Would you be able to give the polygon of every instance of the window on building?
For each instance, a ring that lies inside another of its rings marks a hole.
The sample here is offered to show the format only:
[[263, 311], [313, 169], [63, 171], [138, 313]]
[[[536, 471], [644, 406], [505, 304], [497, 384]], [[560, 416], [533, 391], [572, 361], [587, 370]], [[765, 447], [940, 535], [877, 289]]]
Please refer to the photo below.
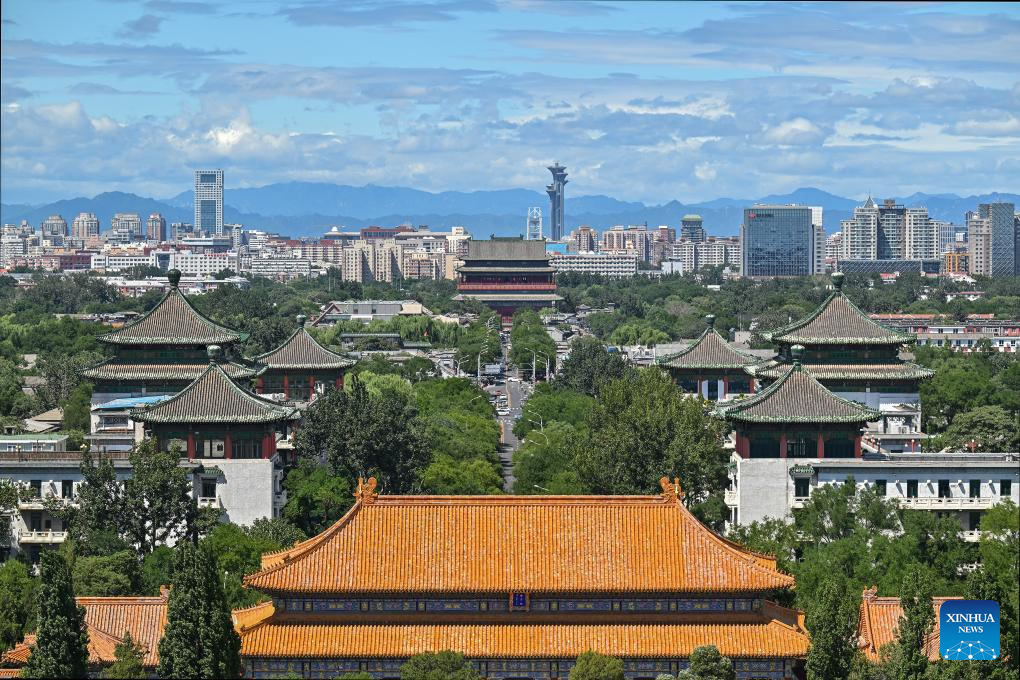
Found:
[[950, 484], [949, 480], [938, 480], [938, 498], [951, 498], [952, 496]]
[[234, 459], [257, 459], [262, 457], [262, 444], [261, 440], [241, 439], [237, 439], [232, 442], [233, 449], [232, 454]]
[[225, 455], [225, 442], [221, 439], [208, 439], [203, 441], [203, 457], [208, 458], [223, 458]]
[[970, 531], [976, 531], [980, 530], [980, 524], [982, 512], [978, 511], [972, 511], [968, 513], [968, 527]]
[[201, 488], [200, 497], [203, 499], [216, 499], [216, 488], [217, 486], [215, 478], [201, 478]]
[[824, 454], [826, 458], [853, 458], [855, 454], [855, 443], [853, 439], [842, 438], [838, 439], [829, 439], [824, 442]]
[[61, 494], [62, 498], [70, 500], [74, 498], [74, 486], [72, 480], [62, 480], [61, 485]]
[[810, 493], [810, 479], [806, 477], [798, 477], [794, 479], [794, 492], [795, 498], [801, 499], [802, 498], [808, 498]]
[[1001, 497], [1007, 497], [1011, 495], [1012, 480], [1008, 479], [1000, 480], [999, 493]]
[[887, 482], [883, 479], [879, 479], [881, 480], [876, 480], [874, 485], [875, 493], [879, 496], [884, 498], [887, 494]]
[[981, 494], [980, 490], [981, 484], [980, 480], [969, 480], [969, 498], [980, 498]]
[[792, 458], [799, 458], [814, 457], [817, 450], [817, 443], [804, 439], [787, 439], [787, 457]]
[[779, 445], [779, 441], [776, 439], [751, 439], [749, 442], [749, 454], [750, 458], [780, 458]]
[[918, 480], [907, 480], [906, 485], [906, 498], [918, 498]]
[[33, 498], [41, 498], [41, 488], [42, 480], [30, 480], [29, 487], [30, 485], [30, 491]]

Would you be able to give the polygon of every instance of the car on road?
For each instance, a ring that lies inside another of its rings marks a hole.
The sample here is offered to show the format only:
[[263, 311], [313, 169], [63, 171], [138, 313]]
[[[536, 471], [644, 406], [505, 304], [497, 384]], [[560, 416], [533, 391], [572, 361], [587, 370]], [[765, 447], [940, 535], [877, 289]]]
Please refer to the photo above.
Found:
[[497, 412], [499, 416], [509, 416], [510, 414], [510, 410], [506, 408], [498, 408]]

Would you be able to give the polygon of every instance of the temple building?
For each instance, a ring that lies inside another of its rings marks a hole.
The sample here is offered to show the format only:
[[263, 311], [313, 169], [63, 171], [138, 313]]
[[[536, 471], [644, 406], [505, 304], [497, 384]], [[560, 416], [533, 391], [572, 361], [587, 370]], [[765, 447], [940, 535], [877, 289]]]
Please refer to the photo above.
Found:
[[292, 674], [307, 678], [334, 678], [348, 672], [365, 672], [376, 678], [398, 678], [401, 664], [418, 653], [452, 650], [463, 653], [484, 678], [566, 679], [578, 656], [589, 649], [623, 659], [626, 678], [649, 678], [686, 669], [690, 653], [699, 646], [714, 645], [731, 658], [738, 678], [792, 679], [799, 674], [810, 645], [801, 613], [775, 605], [769, 597], [794, 587], [794, 578], [778, 570], [774, 558], [750, 552], [708, 530], [686, 510], [679, 484], [663, 479], [661, 496], [387, 496], [377, 494], [375, 479], [359, 482], [355, 504], [343, 518], [321, 534], [284, 551], [263, 555], [261, 570], [244, 578], [245, 585], [272, 596], [269, 602], [234, 613], [246, 678], [269, 678]]
[[458, 270], [458, 294], [454, 300], [476, 300], [485, 304], [497, 311], [508, 322], [517, 309], [523, 307], [537, 309], [553, 306], [563, 298], [556, 294], [555, 270], [550, 264], [543, 240], [525, 240], [518, 237], [494, 237], [486, 241], [471, 240], [468, 245], [468, 252]]
[[724, 400], [733, 395], [753, 393], [756, 381], [744, 369], [760, 362], [759, 358], [739, 351], [730, 346], [714, 327], [715, 315], [708, 315], [706, 319], [707, 327], [691, 346], [660, 359], [659, 364], [669, 372], [681, 389], [688, 393], [695, 394], [712, 401]]
[[[864, 590], [860, 607], [858, 630], [859, 646], [868, 660], [876, 663], [880, 660], [880, 651], [883, 646], [896, 643], [898, 634], [897, 628], [904, 611], [899, 597], [878, 597], [876, 587]], [[935, 616], [933, 629], [925, 636], [922, 648], [926, 656], [932, 661], [939, 661], [941, 657], [939, 647], [940, 618], [939, 611], [942, 604], [948, 600], [963, 599], [958, 597], [933, 597], [932, 602]]]
[[718, 414], [734, 425], [737, 454], [744, 458], [836, 458], [861, 457], [862, 429], [865, 423], [879, 419], [879, 413], [859, 403], [838, 396], [824, 386], [800, 363], [804, 348], [795, 344], [788, 350], [795, 364], [785, 369], [779, 378], [763, 390], [749, 397], [718, 407]]
[[[141, 648], [143, 668], [148, 676], [155, 677], [158, 661], [158, 648], [167, 620], [169, 590], [164, 587], [158, 597], [76, 597], [76, 603], [85, 609], [85, 622], [89, 639], [88, 644], [90, 675], [97, 678], [101, 671], [116, 661], [115, 650], [118, 644], [124, 643], [125, 634], [129, 633], [133, 642]], [[27, 634], [23, 641], [4, 653], [0, 659], [0, 677], [18, 677], [20, 670], [27, 662], [36, 641], [35, 634]]]
[[256, 391], [260, 394], [282, 394], [286, 402], [309, 402], [314, 395], [322, 393], [327, 386], [343, 387], [344, 372], [356, 362], [321, 346], [305, 329], [306, 317], [300, 314], [297, 318], [298, 327], [281, 346], [271, 351], [253, 358], [253, 362], [266, 368], [256, 381]]
[[746, 367], [748, 372], [765, 386], [784, 375], [792, 362], [791, 347], [798, 344], [804, 347], [803, 368], [830, 390], [841, 397], [855, 401], [881, 412], [877, 425], [869, 429], [868, 436], [879, 447], [890, 451], [919, 450], [918, 441], [925, 437], [921, 432], [920, 381], [932, 377], [933, 371], [903, 360], [900, 356], [901, 348], [914, 342], [915, 337], [880, 324], [859, 309], [842, 291], [844, 276], [839, 273], [833, 275], [834, 292], [808, 317], [762, 336], [779, 346], [777, 356], [773, 361]]
[[[171, 288], [153, 309], [123, 327], [101, 336], [99, 340], [114, 347], [114, 356], [83, 371], [82, 376], [94, 385], [92, 401], [93, 407], [119, 398], [175, 394], [204, 373], [208, 365], [207, 350], [211, 344], [223, 347], [228, 357], [236, 354], [236, 345], [245, 339], [245, 335], [214, 323], [196, 310], [179, 288], [181, 274], [177, 269], [167, 273]], [[221, 367], [234, 379], [250, 379], [258, 374], [259, 368], [227, 359]]]

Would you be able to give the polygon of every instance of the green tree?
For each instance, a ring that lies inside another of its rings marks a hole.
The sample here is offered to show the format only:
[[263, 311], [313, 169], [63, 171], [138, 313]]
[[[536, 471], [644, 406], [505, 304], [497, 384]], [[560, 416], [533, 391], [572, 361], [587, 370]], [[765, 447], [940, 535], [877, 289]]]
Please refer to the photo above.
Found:
[[487, 495], [503, 493], [503, 478], [488, 460], [477, 458], [471, 458], [464, 460], [456, 460], [445, 454], [436, 457], [424, 471], [421, 478], [422, 493], [442, 495]]
[[36, 388], [36, 397], [44, 408], [52, 408], [66, 403], [75, 391], [83, 382], [80, 376], [81, 371], [103, 359], [101, 354], [90, 351], [76, 354], [52, 353], [39, 357], [36, 366], [36, 370], [45, 382]]
[[123, 550], [107, 556], [78, 557], [74, 559], [72, 571], [74, 591], [77, 596], [131, 596], [140, 594], [142, 587], [142, 579], [139, 561], [135, 553], [130, 550]]
[[569, 680], [623, 680], [625, 676], [622, 661], [617, 658], [600, 654], [593, 651], [587, 651], [579, 656], [569, 674]]
[[249, 526], [243, 527], [244, 533], [253, 539], [270, 542], [281, 547], [279, 549], [289, 548], [297, 543], [306, 539], [307, 535], [299, 528], [284, 518], [258, 518]]
[[379, 479], [383, 488], [392, 493], [406, 493], [416, 488], [420, 472], [429, 462], [429, 447], [415, 409], [406, 397], [391, 392], [373, 396], [356, 377], [351, 379], [351, 390], [332, 390], [305, 413], [305, 423], [298, 432], [297, 447], [300, 456], [314, 460], [327, 459], [334, 473], [349, 480], [372, 475]]
[[607, 382], [633, 376], [634, 368], [624, 360], [620, 353], [609, 353], [603, 343], [590, 336], [581, 336], [570, 342], [570, 353], [563, 361], [556, 375], [555, 383], [570, 390], [593, 396], [597, 395], [601, 385]]
[[948, 448], [953, 451], [969, 451], [972, 445], [979, 451], [1002, 451], [1007, 452], [1020, 451], [1020, 428], [1015, 415], [998, 405], [989, 405], [974, 408], [956, 415], [944, 433], [936, 439], [940, 448]]
[[915, 568], [906, 575], [900, 590], [900, 596], [903, 612], [897, 624], [897, 636], [892, 664], [896, 680], [919, 680], [924, 677], [930, 663], [924, 649], [924, 641], [933, 629], [935, 620], [932, 598], [931, 588], [921, 569]]
[[28, 661], [21, 673], [23, 678], [86, 678], [88, 658], [88, 633], [85, 623], [85, 610], [75, 602], [69, 566], [62, 555], [54, 551], [47, 551], [41, 554], [40, 567], [41, 584], [39, 597], [37, 638]]
[[260, 567], [262, 554], [290, 547], [293, 543], [283, 544], [259, 531], [252, 532], [251, 528], [227, 523], [220, 523], [199, 543], [211, 554], [215, 555], [228, 605], [231, 609], [247, 607], [266, 599], [263, 594], [255, 590], [243, 588], [242, 580], [245, 575], [257, 571]]
[[74, 390], [63, 404], [63, 430], [76, 430], [84, 432], [90, 432], [90, 415], [92, 388], [89, 383], [81, 383]]
[[337, 680], [373, 680], [373, 676], [369, 673], [365, 672], [351, 672], [340, 675]]
[[636, 378], [615, 380], [605, 385], [590, 411], [587, 423], [588, 435], [575, 453], [575, 464], [581, 482], [597, 494], [642, 494], [658, 490], [660, 477], [679, 478], [687, 505], [696, 504], [723, 490], [727, 482], [726, 464], [729, 456], [723, 446], [724, 423], [706, 414], [700, 402], [685, 397], [668, 376], [658, 368], [638, 369]]
[[6, 650], [22, 640], [24, 634], [30, 627], [33, 616], [39, 584], [38, 579], [32, 576], [24, 563], [16, 560], [8, 560], [0, 565], [0, 649]]
[[563, 388], [558, 381], [551, 383], [539, 383], [525, 404], [522, 416], [515, 424], [513, 430], [516, 437], [523, 440], [532, 429], [545, 427], [553, 421], [559, 421], [578, 427], [583, 427], [594, 398], [573, 389]]
[[821, 587], [813, 607], [808, 613], [807, 627], [811, 634], [811, 647], [806, 664], [807, 677], [811, 680], [838, 680], [848, 678], [858, 651], [857, 634], [859, 607], [858, 596], [850, 592], [845, 579], [835, 576]]
[[167, 619], [164, 635], [159, 644], [159, 665], [157, 670], [159, 678], [237, 678], [240, 674], [240, 640], [233, 627], [231, 617], [219, 576], [215, 557], [203, 546], [183, 540], [176, 548], [174, 566], [174, 581], [169, 597]]
[[690, 667], [678, 674], [677, 680], [735, 680], [736, 676], [732, 661], [727, 657], [722, 655], [715, 645], [697, 647], [693, 650], [690, 657]]
[[102, 677], [108, 680], [131, 680], [148, 678], [143, 662], [143, 652], [140, 646], [134, 643], [129, 632], [125, 632], [122, 642], [118, 643], [115, 648], [115, 662], [103, 671]]
[[292, 523], [309, 536], [316, 535], [341, 518], [354, 503], [352, 486], [348, 480], [333, 473], [327, 466], [318, 464], [307, 458], [302, 458], [296, 467], [288, 472], [284, 482], [284, 487], [288, 493], [287, 502], [283, 510], [283, 518]]
[[158, 595], [162, 586], [169, 586], [172, 582], [172, 573], [174, 553], [172, 549], [166, 546], [159, 546], [143, 558], [141, 570], [143, 594], [150, 596]]
[[514, 493], [523, 495], [548, 493], [566, 495], [587, 493], [587, 489], [579, 479], [573, 463], [572, 453], [578, 445], [579, 434], [573, 426], [564, 422], [552, 421], [542, 428], [529, 431], [514, 454]]
[[531, 309], [520, 309], [514, 315], [513, 324], [510, 335], [511, 346], [510, 357], [511, 362], [530, 373], [533, 366], [539, 374], [547, 374], [549, 365], [555, 362], [556, 352], [555, 343], [546, 331], [539, 315]]
[[849, 537], [861, 532], [869, 535], [885, 530], [899, 529], [895, 504], [880, 496], [870, 488], [860, 489], [851, 475], [841, 484], [823, 485], [816, 489], [805, 506], [794, 513], [795, 525], [805, 540], [818, 544], [826, 543]]
[[400, 673], [401, 680], [481, 680], [481, 676], [464, 656], [460, 653], [452, 651], [442, 651], [437, 653], [424, 653], [413, 656], [401, 666]]
[[120, 521], [126, 538], [135, 545], [141, 555], [148, 554], [157, 546], [197, 533], [199, 519], [197, 505], [192, 495], [193, 485], [186, 470], [179, 465], [179, 451], [158, 451], [154, 439], [146, 439], [132, 450], [129, 457], [133, 474], [123, 482], [123, 501], [120, 506], [123, 512]]

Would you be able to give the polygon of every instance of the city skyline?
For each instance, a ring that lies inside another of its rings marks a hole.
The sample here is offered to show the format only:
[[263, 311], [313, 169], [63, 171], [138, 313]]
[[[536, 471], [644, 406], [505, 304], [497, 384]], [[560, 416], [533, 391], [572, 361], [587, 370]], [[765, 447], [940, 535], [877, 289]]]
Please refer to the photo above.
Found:
[[650, 203], [736, 195], [766, 195], [808, 185], [851, 196], [952, 192], [960, 195], [1004, 191], [1020, 184], [1019, 51], [1020, 17], [1016, 5], [907, 5], [769, 4], [431, 3], [261, 4], [256, 6], [168, 1], [68, 3], [56, 14], [24, 2], [3, 1], [3, 201], [36, 203], [116, 189], [156, 197], [171, 196], [196, 167], [223, 167], [235, 188], [295, 180], [411, 187], [429, 191], [541, 188], [555, 159], [570, 167], [570, 196], [601, 194]]

